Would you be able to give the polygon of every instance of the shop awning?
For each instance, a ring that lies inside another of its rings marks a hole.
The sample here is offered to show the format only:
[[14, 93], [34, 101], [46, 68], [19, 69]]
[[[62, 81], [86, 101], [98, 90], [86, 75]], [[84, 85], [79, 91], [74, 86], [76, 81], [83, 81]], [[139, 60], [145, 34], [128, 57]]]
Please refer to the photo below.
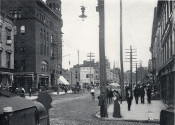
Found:
[[70, 83], [62, 76], [60, 76], [58, 80], [58, 84], [60, 84], [69, 85]]

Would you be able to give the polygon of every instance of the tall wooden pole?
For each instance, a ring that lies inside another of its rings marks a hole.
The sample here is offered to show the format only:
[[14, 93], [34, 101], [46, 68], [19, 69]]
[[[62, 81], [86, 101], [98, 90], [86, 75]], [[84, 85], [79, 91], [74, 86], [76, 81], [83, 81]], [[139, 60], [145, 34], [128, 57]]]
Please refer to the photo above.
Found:
[[122, 0], [120, 0], [120, 58], [121, 72], [121, 78], [120, 82], [121, 88], [121, 92], [124, 98], [124, 79], [123, 66], [123, 46], [122, 33]]
[[130, 81], [131, 91], [132, 89], [132, 46], [130, 46]]
[[108, 117], [107, 108], [106, 91], [106, 68], [105, 51], [105, 28], [104, 23], [105, 25], [104, 6], [104, 0], [98, 0], [97, 12], [99, 12], [99, 49], [100, 65], [100, 96], [104, 96], [102, 97], [104, 98], [102, 102], [103, 104], [100, 105], [100, 111], [101, 117]]

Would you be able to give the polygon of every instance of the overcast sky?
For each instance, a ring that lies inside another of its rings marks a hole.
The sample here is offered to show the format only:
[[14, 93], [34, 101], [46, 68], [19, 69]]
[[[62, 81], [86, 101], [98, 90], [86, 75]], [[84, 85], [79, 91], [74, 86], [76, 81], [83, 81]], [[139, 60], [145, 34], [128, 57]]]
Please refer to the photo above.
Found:
[[[78, 63], [78, 55], [77, 51], [79, 50], [79, 54], [80, 64], [82, 64], [83, 60], [87, 60], [87, 53], [91, 52], [94, 53], [94, 57], [95, 61], [99, 61], [99, 27], [98, 29], [99, 21], [99, 14], [96, 12], [97, 0], [62, 0], [62, 10], [63, 26], [62, 30], [64, 34], [63, 35], [63, 68], [68, 69], [74, 65]], [[142, 66], [148, 66], [148, 61], [151, 57], [151, 52], [150, 54], [149, 49], [151, 42], [151, 37], [153, 17], [154, 8], [157, 4], [157, 0], [123, 0], [123, 55], [124, 61], [128, 61], [124, 58], [127, 58], [125, 51], [125, 49], [129, 49], [131, 44], [133, 49], [137, 49], [137, 59], [138, 61], [142, 60]], [[120, 26], [119, 28], [120, 22], [119, 14], [120, 10], [119, 5], [119, 0], [105, 0], [105, 52], [107, 57], [111, 63], [111, 69], [113, 66], [115, 60], [115, 67], [120, 67]], [[85, 13], [88, 17], [83, 21], [79, 17], [81, 14], [80, 6], [82, 6], [83, 4], [86, 8]], [[129, 63], [124, 62], [124, 69], [125, 71], [129, 69]], [[69, 54], [71, 56], [65, 56]], [[68, 64], [70, 59], [70, 65]]]

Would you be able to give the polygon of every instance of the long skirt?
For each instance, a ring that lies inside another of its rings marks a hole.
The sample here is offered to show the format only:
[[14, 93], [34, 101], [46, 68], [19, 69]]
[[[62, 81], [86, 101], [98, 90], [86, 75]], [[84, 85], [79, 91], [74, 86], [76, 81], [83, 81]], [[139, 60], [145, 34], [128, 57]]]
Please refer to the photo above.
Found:
[[115, 100], [114, 103], [114, 108], [113, 117], [117, 118], [121, 118], [122, 117], [120, 113], [120, 103], [119, 105], [118, 100]]

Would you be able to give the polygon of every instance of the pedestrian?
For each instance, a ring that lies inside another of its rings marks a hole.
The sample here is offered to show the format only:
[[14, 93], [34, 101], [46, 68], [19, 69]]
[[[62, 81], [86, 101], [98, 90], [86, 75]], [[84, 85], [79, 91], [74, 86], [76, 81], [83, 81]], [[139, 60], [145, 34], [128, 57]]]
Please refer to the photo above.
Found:
[[30, 86], [29, 91], [29, 96], [31, 97], [32, 90]]
[[46, 92], [40, 92], [38, 96], [37, 101], [41, 103], [42, 105], [43, 103], [43, 105], [46, 109], [48, 115], [47, 124], [48, 125], [50, 125], [49, 114], [49, 110], [52, 106], [51, 107], [52, 99], [49, 93], [45, 91]]
[[92, 100], [95, 100], [95, 91], [93, 87], [91, 89]]
[[117, 90], [114, 98], [114, 106], [113, 117], [117, 118], [121, 118], [122, 117], [120, 111], [120, 104], [118, 102], [120, 98], [120, 95], [118, 91]]
[[21, 95], [20, 96], [25, 98], [25, 89], [22, 87], [20, 87], [21, 94], [20, 92]]
[[110, 87], [109, 94], [109, 104], [112, 103], [113, 93], [112, 89]]
[[119, 98], [120, 104], [122, 104], [122, 100], [123, 96], [122, 93], [119, 93]]
[[141, 102], [141, 104], [144, 104], [144, 100], [145, 92], [143, 85], [140, 89]]
[[148, 102], [150, 105], [151, 101], [151, 88], [152, 87], [148, 86], [147, 93]]
[[128, 105], [128, 111], [130, 111], [131, 103], [132, 105], [132, 100], [133, 98], [131, 89], [128, 89], [127, 93], [126, 94], [126, 98]]
[[139, 89], [137, 85], [134, 90], [134, 95], [136, 103], [137, 105], [138, 103], [139, 93]]

